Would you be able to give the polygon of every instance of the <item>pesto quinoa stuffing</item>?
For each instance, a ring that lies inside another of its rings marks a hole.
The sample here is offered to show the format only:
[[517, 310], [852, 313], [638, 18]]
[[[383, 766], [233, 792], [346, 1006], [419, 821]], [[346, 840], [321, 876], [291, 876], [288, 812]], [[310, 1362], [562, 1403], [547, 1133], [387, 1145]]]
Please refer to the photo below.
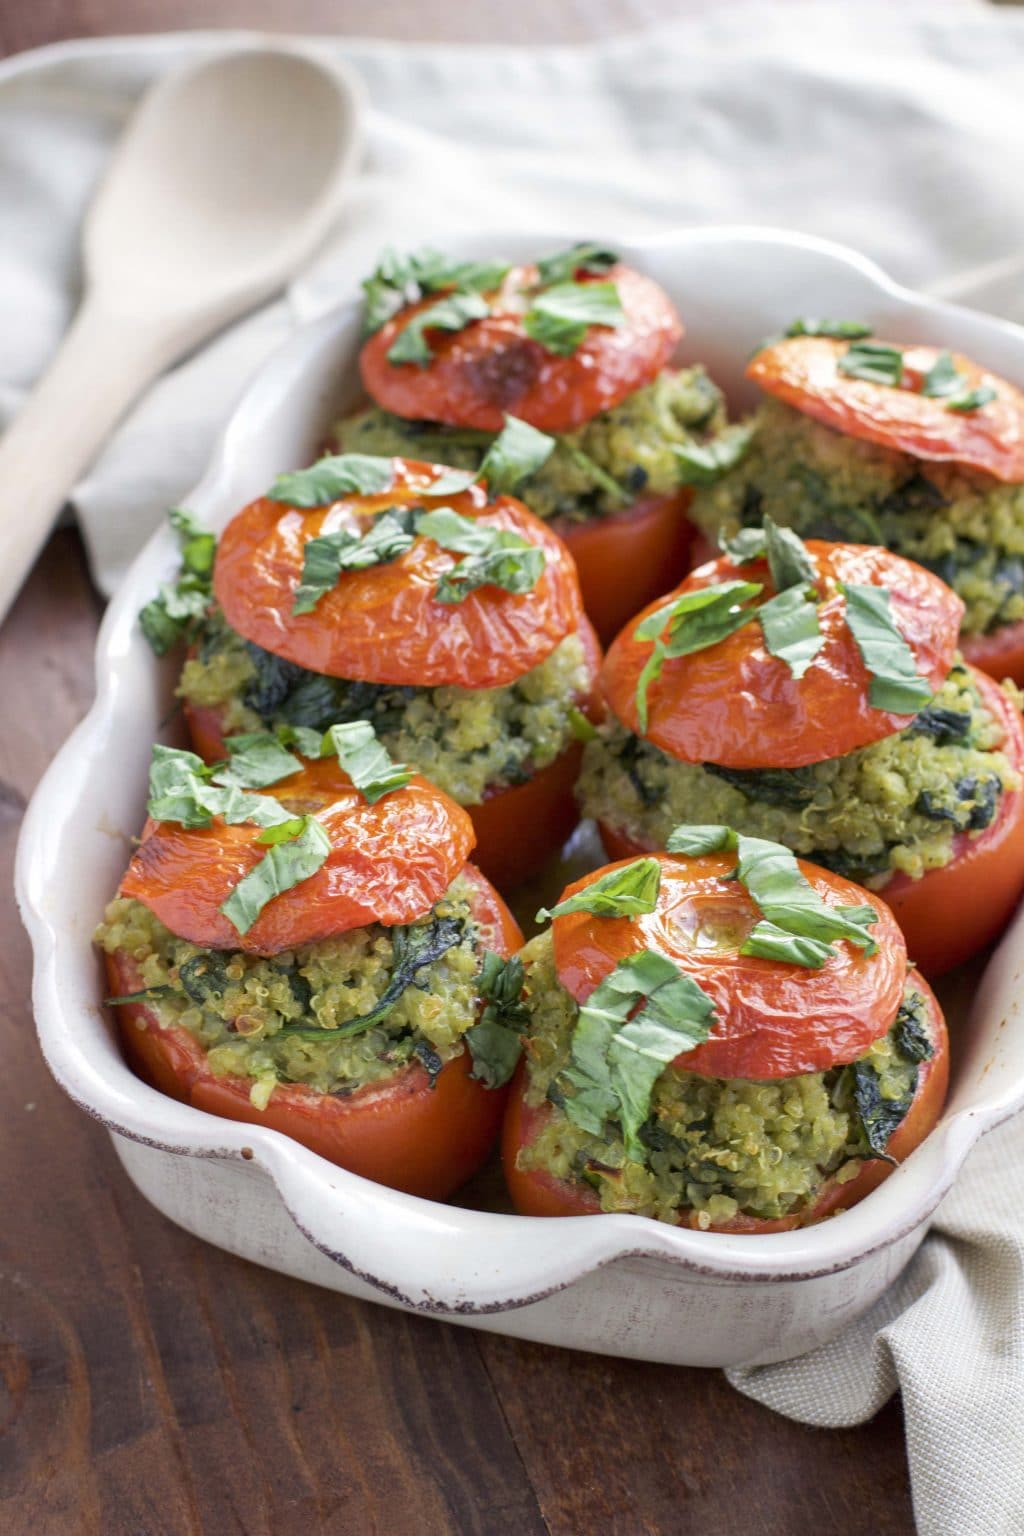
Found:
[[670, 831], [683, 822], [724, 824], [742, 833], [783, 843], [799, 855], [880, 890], [896, 871], [916, 878], [949, 862], [958, 833], [979, 834], [996, 819], [1003, 792], [1020, 787], [1020, 777], [1002, 751], [1003, 729], [988, 712], [967, 669], [958, 659], [930, 704], [904, 730], [847, 755], [797, 769], [738, 770], [680, 762], [612, 720], [586, 745], [578, 793], [583, 812], [650, 846], [663, 847]]
[[561, 755], [575, 738], [572, 723], [577, 700], [588, 691], [589, 677], [580, 635], [568, 635], [541, 664], [507, 686], [492, 689], [426, 688], [358, 683], [310, 672], [242, 639], [217, 612], [206, 619], [196, 656], [185, 662], [177, 693], [193, 706], [224, 708], [225, 735], [269, 729], [283, 722], [324, 731], [334, 723], [365, 718], [385, 748], [396, 761], [407, 763], [462, 805], [480, 804], [486, 791], [521, 783]]
[[[545, 464], [518, 487], [516, 495], [540, 518], [582, 522], [618, 511], [644, 495], [672, 493], [679, 487], [679, 467], [674, 448], [706, 441], [726, 424], [721, 393], [700, 367], [664, 371], [650, 384], [636, 391], [613, 410], [599, 414], [575, 432], [556, 436], [556, 447]], [[333, 434], [338, 451], [401, 456], [476, 470], [492, 437], [486, 433], [403, 419], [373, 406], [336, 424]]]
[[480, 971], [479, 932], [471, 917], [472, 889], [460, 875], [430, 912], [407, 929], [425, 940], [439, 920], [451, 919], [463, 926], [459, 941], [420, 970], [382, 1020], [356, 1036], [318, 1039], [281, 1033], [294, 1025], [331, 1030], [374, 1011], [387, 990], [395, 962], [395, 931], [376, 923], [266, 958], [235, 951], [212, 951], [175, 937], [143, 904], [120, 896], [108, 905], [94, 940], [108, 954], [125, 950], [140, 973], [139, 987], [160, 989], [144, 1001], [164, 1026], [181, 1025], [207, 1051], [209, 1068], [217, 1076], [235, 1075], [252, 1079], [251, 1102], [264, 1109], [277, 1083], [299, 1083], [327, 1093], [344, 1094], [390, 1077], [416, 1059], [433, 1075], [463, 1050], [465, 1034], [477, 1021]]
[[963, 633], [984, 634], [1024, 619], [1024, 485], [1006, 484], [983, 471], [951, 463], [931, 462], [838, 432], [778, 400], [766, 398], [753, 415], [750, 445], [738, 464], [712, 484], [697, 490], [688, 516], [713, 540], [734, 535], [741, 527], [760, 526], [766, 515], [804, 537], [882, 545], [933, 570], [957, 592], [966, 605]]
[[904, 1118], [916, 1088], [919, 1061], [932, 1052], [922, 1033], [923, 1001], [910, 985], [895, 1024], [854, 1065], [772, 1081], [706, 1079], [670, 1064], [654, 1085], [650, 1115], [640, 1134], [646, 1150], [643, 1162], [628, 1159], [618, 1125], [608, 1121], [600, 1138], [573, 1124], [559, 1106], [572, 1089], [561, 1076], [567, 1064], [579, 1008], [557, 980], [550, 931], [533, 940], [520, 955], [526, 966], [528, 1023], [524, 1041], [529, 1070], [527, 1104], [552, 1106], [551, 1117], [532, 1143], [519, 1151], [517, 1162], [521, 1170], [542, 1170], [568, 1182], [583, 1181], [598, 1194], [604, 1212], [630, 1212], [673, 1222], [680, 1211], [696, 1210], [700, 1226], [726, 1221], [739, 1213], [766, 1219], [782, 1217], [814, 1200], [827, 1177], [850, 1182], [872, 1150], [855, 1094], [857, 1081], [870, 1085], [871, 1116], [890, 1130]]

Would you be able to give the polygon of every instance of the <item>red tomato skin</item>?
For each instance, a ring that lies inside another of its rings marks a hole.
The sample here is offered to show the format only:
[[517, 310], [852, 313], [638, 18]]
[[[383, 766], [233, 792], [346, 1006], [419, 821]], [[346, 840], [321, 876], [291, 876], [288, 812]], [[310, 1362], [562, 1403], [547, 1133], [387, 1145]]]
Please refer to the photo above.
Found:
[[[706, 1077], [774, 1080], [808, 1072], [819, 1072], [862, 1055], [891, 1024], [903, 993], [907, 962], [905, 940], [885, 902], [849, 881], [801, 860], [797, 866], [828, 906], [857, 906], [869, 901], [879, 915], [870, 932], [877, 950], [870, 956], [846, 941], [836, 942], [834, 955], [817, 971], [739, 954], [739, 946], [760, 915], [747, 891], [729, 877], [735, 867], [735, 854], [716, 854], [695, 858], [656, 852], [661, 868], [661, 887], [654, 913], [614, 919], [577, 911], [554, 918], [551, 930], [559, 983], [581, 1004], [622, 959], [650, 947], [669, 957], [706, 992], [714, 1004], [716, 1017], [710, 1038], [687, 1053], [677, 1064]], [[728, 933], [730, 942], [702, 947], [691, 942], [694, 931]], [[616, 864], [586, 875], [566, 888], [562, 899], [579, 893]]]
[[[469, 1178], [486, 1158], [498, 1133], [508, 1087], [490, 1090], [470, 1076], [472, 1062], [468, 1050], [445, 1064], [432, 1090], [427, 1074], [417, 1062], [384, 1084], [367, 1086], [346, 1097], [322, 1093], [302, 1085], [279, 1085], [263, 1112], [249, 1102], [249, 1080], [239, 1077], [214, 1077], [206, 1063], [206, 1052], [183, 1027], [162, 1027], [152, 1009], [136, 1003], [116, 1008], [119, 1037], [129, 1065], [144, 1081], [172, 1097], [215, 1115], [277, 1130], [338, 1165], [381, 1184], [429, 1199], [443, 1200]], [[490, 946], [505, 957], [521, 946], [522, 934], [501, 898], [471, 865], [464, 870], [479, 891], [474, 913], [490, 934]], [[121, 952], [105, 957], [109, 982], [115, 996], [137, 988], [141, 980], [132, 958]]]
[[423, 779], [414, 777], [406, 788], [369, 805], [332, 759], [305, 763], [301, 772], [260, 792], [302, 812], [315, 813], [333, 845], [325, 863], [313, 876], [270, 900], [247, 933], [242, 936], [218, 908], [267, 850], [257, 842], [261, 829], [250, 824], [227, 826], [218, 818], [209, 828], [184, 828], [174, 823], [148, 823], [122, 883], [122, 893], [138, 899], [176, 934], [202, 946], [266, 954], [318, 940], [377, 920], [391, 925], [409, 922], [429, 911], [464, 864], [473, 842], [472, 824], [465, 811]]
[[[894, 618], [914, 654], [918, 669], [936, 689], [950, 670], [964, 605], [939, 579], [920, 566], [878, 547], [807, 541], [807, 549], [816, 557], [827, 594], [818, 612], [824, 645], [802, 678], [796, 680], [785, 661], [767, 652], [759, 623], [752, 621], [712, 647], [665, 662], [660, 677], [649, 686], [647, 738], [669, 755], [686, 762], [711, 762], [730, 768], [798, 767], [846, 754], [905, 728], [912, 717], [870, 707], [870, 677], [845, 619], [845, 601], [837, 586], [838, 581], [883, 587], [889, 591]], [[636, 686], [654, 643], [633, 638], [637, 626], [673, 596], [737, 578], [764, 583], [763, 598], [773, 592], [765, 560], [739, 566], [724, 556], [693, 571], [675, 592], [653, 603], [627, 625], [608, 650], [601, 679], [610, 708], [628, 730], [640, 735], [636, 705]]]
[[990, 634], [963, 635], [961, 639], [961, 650], [967, 661], [996, 680], [1008, 678], [1018, 686], [1024, 688], [1024, 619], [1017, 622], [1001, 626]]
[[436, 502], [484, 525], [516, 533], [544, 551], [545, 567], [533, 589], [519, 595], [489, 585], [471, 592], [458, 604], [435, 601], [436, 582], [462, 559], [423, 537], [394, 561], [343, 574], [312, 612], [295, 615], [292, 610], [303, 567], [305, 545], [313, 538], [343, 528], [361, 530], [368, 515], [393, 506], [430, 506], [429, 486], [444, 470], [395, 458], [394, 488], [377, 496], [345, 497], [327, 508], [296, 509], [262, 498], [246, 506], [227, 526], [218, 545], [214, 575], [214, 593], [231, 626], [245, 638], [312, 671], [366, 682], [423, 686], [497, 687], [511, 683], [544, 660], [580, 622], [582, 603], [575, 566], [561, 538], [512, 497], [502, 496], [490, 504], [480, 485]]
[[584, 341], [570, 357], [551, 353], [524, 332], [521, 289], [536, 280], [536, 268], [514, 268], [497, 295], [490, 296], [497, 312], [454, 333], [432, 332], [432, 361], [426, 366], [389, 363], [387, 353], [397, 337], [420, 311], [437, 301], [434, 295], [401, 311], [365, 343], [359, 361], [365, 391], [382, 408], [398, 416], [493, 432], [500, 431], [508, 413], [547, 433], [571, 432], [651, 382], [670, 360], [684, 329], [666, 293], [648, 277], [620, 264], [598, 278], [580, 274], [581, 281], [613, 281], [617, 286], [627, 321], [617, 328], [591, 326]]
[[983, 471], [1006, 483], [1024, 483], [1024, 394], [1012, 384], [988, 372], [960, 354], [952, 354], [955, 367], [965, 377], [967, 387], [989, 386], [996, 390], [996, 399], [975, 412], [950, 412], [946, 400], [919, 393], [920, 381], [941, 353], [937, 347], [914, 347], [905, 353], [905, 378], [912, 377], [919, 388], [905, 389], [849, 377], [839, 372], [838, 363], [849, 343], [822, 337], [785, 338], [758, 351], [747, 366], [746, 376], [770, 394], [838, 432], [929, 461], [951, 461]]
[[[526, 1066], [522, 1061], [513, 1080], [502, 1132], [502, 1159], [506, 1182], [515, 1208], [520, 1214], [544, 1217], [602, 1214], [598, 1193], [582, 1182], [566, 1182], [543, 1170], [523, 1171], [517, 1165], [518, 1151], [532, 1143], [554, 1111], [548, 1104], [532, 1107], [525, 1102]], [[866, 1159], [856, 1177], [844, 1184], [830, 1177], [812, 1204], [781, 1218], [769, 1219], [740, 1215], [701, 1229], [696, 1211], [680, 1210], [675, 1224], [709, 1232], [762, 1234], [790, 1230], [810, 1225], [857, 1204], [890, 1175], [893, 1166], [879, 1158]], [[917, 1093], [905, 1119], [891, 1137], [887, 1150], [901, 1164], [934, 1128], [942, 1111], [948, 1088], [949, 1064], [948, 1032], [936, 998], [920, 975], [912, 971], [908, 979], [921, 991], [929, 1005], [936, 1047], [933, 1057], [920, 1065]]]
[[621, 512], [579, 523], [555, 519], [554, 526], [564, 539], [577, 566], [584, 607], [603, 645], [608, 645], [630, 617], [671, 586], [681, 581], [689, 569], [691, 543], [694, 531], [685, 514], [693, 495], [688, 489], [676, 494], [643, 498]]
[[[923, 974], [933, 980], [966, 961], [994, 940], [1010, 920], [1024, 890], [1024, 790], [1005, 791], [997, 820], [975, 838], [963, 833], [954, 840], [954, 856], [948, 864], [915, 880], [901, 873], [894, 875], [880, 893], [903, 931], [909, 955]], [[1024, 776], [1024, 724], [1018, 711], [991, 678], [971, 667], [974, 680], [987, 706], [1003, 725], [1006, 735], [1004, 749], [1013, 767]], [[653, 851], [603, 820], [598, 827], [609, 860], [627, 860]]]

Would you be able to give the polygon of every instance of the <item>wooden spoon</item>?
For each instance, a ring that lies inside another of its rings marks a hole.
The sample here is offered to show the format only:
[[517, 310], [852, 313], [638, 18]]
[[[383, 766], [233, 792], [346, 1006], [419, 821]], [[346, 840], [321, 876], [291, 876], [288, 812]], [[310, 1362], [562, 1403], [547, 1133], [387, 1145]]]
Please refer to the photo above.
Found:
[[359, 160], [362, 101], [361, 83], [341, 68], [328, 68], [299, 53], [269, 48], [217, 56], [174, 74], [149, 93], [131, 121], [90, 209], [83, 231], [84, 299], [55, 359], [0, 442], [0, 617], [2, 621], [69, 491], [126, 409], [161, 371], [223, 325], [273, 293], [317, 246], [335, 215], [342, 188]]

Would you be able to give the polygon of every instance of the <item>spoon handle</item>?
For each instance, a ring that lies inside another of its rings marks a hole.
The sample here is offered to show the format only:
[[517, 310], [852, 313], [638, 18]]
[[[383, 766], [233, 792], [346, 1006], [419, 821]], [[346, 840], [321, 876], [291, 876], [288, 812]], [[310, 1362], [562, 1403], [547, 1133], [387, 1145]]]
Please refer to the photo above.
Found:
[[51, 365], [0, 440], [0, 623], [5, 617], [71, 489], [125, 410], [178, 350], [161, 321], [118, 313], [97, 297], [87, 295]]

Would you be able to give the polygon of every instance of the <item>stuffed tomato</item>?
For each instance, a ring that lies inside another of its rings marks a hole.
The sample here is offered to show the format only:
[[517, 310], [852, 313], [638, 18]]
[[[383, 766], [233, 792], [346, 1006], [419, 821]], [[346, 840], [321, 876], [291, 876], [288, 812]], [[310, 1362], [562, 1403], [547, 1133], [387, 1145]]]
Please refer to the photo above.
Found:
[[696, 570], [675, 593], [628, 625], [609, 650], [602, 678], [612, 717], [587, 748], [579, 789], [583, 809], [597, 818], [611, 856], [663, 846], [669, 829], [680, 821], [712, 819], [784, 843], [799, 854], [882, 892], [903, 926], [913, 959], [928, 976], [942, 973], [991, 941], [1005, 925], [1024, 886], [1024, 732], [1016, 699], [961, 659], [955, 649], [962, 603], [935, 575], [880, 548], [802, 541], [770, 523], [737, 539], [733, 552]]
[[452, 262], [432, 253], [386, 257], [366, 284], [366, 332], [360, 370], [371, 406], [337, 423], [335, 437], [341, 450], [395, 454], [469, 467], [478, 465], [507, 411], [555, 438], [552, 453], [521, 485], [522, 500], [567, 539], [578, 567], [586, 609], [603, 643], [645, 602], [686, 573], [692, 528], [685, 515], [689, 495], [679, 454], [699, 446], [724, 424], [720, 393], [699, 366], [680, 369], [670, 364], [683, 330], [673, 305], [656, 283], [595, 246], [581, 245], [526, 266]]
[[962, 646], [965, 659], [991, 674], [1024, 684], [1024, 393], [965, 357], [932, 347], [896, 345], [871, 338], [867, 327], [804, 321], [754, 353], [746, 372], [767, 397], [747, 423], [727, 428], [711, 451], [718, 464], [696, 495], [691, 516], [712, 543], [768, 516], [805, 536], [883, 544], [937, 572], [965, 603]]
[[469, 811], [477, 836], [476, 858], [487, 875], [504, 887], [532, 875], [569, 834], [578, 818], [573, 796], [587, 714], [593, 713], [600, 648], [582, 609], [576, 570], [563, 542], [512, 496], [486, 491], [473, 475], [409, 461], [337, 456], [282, 480], [272, 494], [243, 509], [222, 534], [213, 569], [213, 605], [196, 628], [179, 687], [195, 748], [209, 760], [223, 756], [227, 738], [269, 728], [299, 735], [309, 752], [310, 737], [341, 721], [367, 718], [393, 757], [410, 764]]
[[552, 927], [525, 947], [524, 1058], [513, 1085], [503, 1133], [503, 1163], [516, 1210], [538, 1216], [631, 1212], [708, 1231], [771, 1232], [807, 1225], [849, 1208], [875, 1188], [929, 1133], [942, 1110], [948, 1079], [948, 1043], [941, 1011], [929, 987], [908, 963], [905, 942], [887, 905], [841, 877], [803, 862], [780, 846], [717, 826], [679, 827], [669, 842], [680, 850], [614, 864], [570, 886], [554, 911]]
[[151, 1085], [202, 1110], [280, 1131], [348, 1170], [409, 1193], [442, 1199], [473, 1174], [495, 1141], [519, 1040], [504, 1022], [506, 992], [517, 992], [519, 930], [496, 890], [466, 858], [474, 840], [468, 815], [432, 786], [387, 762], [366, 727], [337, 733], [338, 757], [302, 764], [270, 737], [256, 738], [217, 769], [190, 753], [156, 748], [145, 833], [95, 938], [104, 955], [121, 1041], [129, 1063]]

